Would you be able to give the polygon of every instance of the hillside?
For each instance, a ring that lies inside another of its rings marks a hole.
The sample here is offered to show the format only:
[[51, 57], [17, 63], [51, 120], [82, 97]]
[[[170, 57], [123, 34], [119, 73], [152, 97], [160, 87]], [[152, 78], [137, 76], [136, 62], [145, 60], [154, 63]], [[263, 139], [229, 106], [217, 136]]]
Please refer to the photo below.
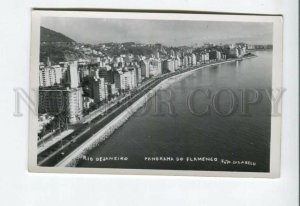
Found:
[[45, 63], [46, 62], [48, 57], [49, 57], [52, 63], [56, 64], [62, 61], [71, 61], [83, 57], [83, 54], [78, 51], [75, 50], [73, 44], [76, 43], [74, 40], [58, 32], [48, 29], [44, 27], [40, 27], [41, 29], [41, 34], [40, 32], [41, 37], [40, 39], [41, 43], [40, 48], [40, 61]]
[[75, 42], [74, 40], [60, 33], [49, 29], [41, 26], [40, 29], [40, 41], [46, 43], [54, 43], [61, 42], [70, 43]]
[[48, 56], [54, 65], [62, 61], [73, 61], [78, 59], [79, 58], [83, 58], [84, 56], [82, 53], [76, 50], [71, 46], [64, 46], [53, 44], [46, 44], [40, 46], [40, 62], [42, 62], [46, 63]]

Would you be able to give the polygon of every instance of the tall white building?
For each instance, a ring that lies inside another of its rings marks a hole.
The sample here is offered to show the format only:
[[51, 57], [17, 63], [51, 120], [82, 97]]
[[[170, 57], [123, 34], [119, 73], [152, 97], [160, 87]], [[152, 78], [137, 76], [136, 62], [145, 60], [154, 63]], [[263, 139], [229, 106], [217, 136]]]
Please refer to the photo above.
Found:
[[82, 94], [83, 94], [82, 88], [78, 88], [74, 89], [67, 89], [67, 109], [69, 120], [70, 123], [73, 124], [77, 122], [82, 118], [83, 102]]
[[130, 77], [131, 85], [131, 89], [136, 87], [138, 83], [137, 81], [136, 74], [136, 68], [134, 67], [128, 67], [128, 72]]
[[217, 60], [221, 60], [222, 59], [222, 55], [220, 51], [216, 51], [216, 58]]
[[130, 90], [137, 86], [136, 77], [136, 71], [134, 70], [128, 70], [128, 68], [124, 68], [123, 70], [119, 69], [114, 73], [114, 81], [117, 88], [122, 91], [126, 90]]
[[205, 53], [203, 53], [201, 59], [202, 59], [202, 63], [209, 63], [210, 58], [209, 57], [209, 53], [207, 52]]
[[149, 64], [149, 75], [152, 76], [156, 76], [162, 74], [162, 64], [160, 60], [158, 59], [150, 59]]
[[196, 65], [197, 59], [196, 61], [196, 56], [193, 52], [191, 55], [191, 63], [192, 65]]
[[59, 65], [55, 65], [53, 66], [45, 66], [47, 67], [42, 66], [40, 67], [39, 74], [39, 85], [42, 87], [47, 87], [61, 84], [62, 83], [63, 75], [63, 67], [62, 69]]
[[171, 59], [167, 59], [169, 60], [164, 60], [162, 64], [163, 72], [164, 73], [173, 72], [178, 69], [175, 67], [177, 66], [175, 62], [175, 60]]
[[78, 65], [77, 61], [72, 62], [69, 66], [68, 71], [68, 83], [70, 84], [70, 88], [77, 88], [79, 85], [79, 80]]

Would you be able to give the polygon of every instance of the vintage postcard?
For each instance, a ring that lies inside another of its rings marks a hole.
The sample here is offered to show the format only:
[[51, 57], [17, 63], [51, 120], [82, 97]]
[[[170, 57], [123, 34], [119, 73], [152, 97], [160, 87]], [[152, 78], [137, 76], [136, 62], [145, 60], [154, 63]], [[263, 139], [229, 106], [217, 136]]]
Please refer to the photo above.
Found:
[[36, 109], [30, 112], [29, 155], [29, 172], [45, 172], [160, 175], [254, 177], [265, 177], [276, 178], [280, 177], [281, 106], [284, 90], [282, 86], [282, 32], [283, 20], [281, 16], [272, 16], [178, 13], [89, 11], [54, 11], [32, 10], [32, 17], [30, 86], [31, 92], [30, 97], [35, 103]]

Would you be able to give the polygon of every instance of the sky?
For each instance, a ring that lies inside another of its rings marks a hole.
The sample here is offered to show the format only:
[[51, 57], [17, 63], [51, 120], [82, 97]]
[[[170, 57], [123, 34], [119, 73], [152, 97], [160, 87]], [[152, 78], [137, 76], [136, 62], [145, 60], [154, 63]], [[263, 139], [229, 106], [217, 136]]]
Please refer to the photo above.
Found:
[[250, 44], [272, 44], [272, 23], [235, 22], [222, 22], [200, 21], [156, 20], [117, 19], [91, 18], [57, 17], [43, 17], [40, 25], [65, 35], [80, 43], [87, 43], [94, 44], [112, 42], [120, 43], [132, 41], [142, 43], [161, 43], [168, 46], [190, 46], [196, 44], [200, 45], [206, 42], [217, 44], [221, 43], [223, 44], [240, 42], [244, 42]]

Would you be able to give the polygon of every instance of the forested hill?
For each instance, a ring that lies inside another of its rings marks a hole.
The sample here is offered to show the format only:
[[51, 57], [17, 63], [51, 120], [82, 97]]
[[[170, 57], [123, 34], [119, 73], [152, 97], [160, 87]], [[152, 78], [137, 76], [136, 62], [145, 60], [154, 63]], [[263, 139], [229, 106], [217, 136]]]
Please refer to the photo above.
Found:
[[44, 27], [40, 27], [41, 31], [40, 32], [40, 43], [41, 41], [40, 50], [40, 61], [46, 63], [48, 57], [52, 63], [52, 64], [56, 64], [60, 62], [61, 61], [70, 61], [75, 60], [82, 57], [83, 55], [78, 51], [74, 49], [74, 44], [76, 44], [76, 42], [72, 39], [68, 37], [63, 34]]
[[46, 43], [50, 43], [61, 42], [68, 43], [75, 42], [74, 40], [60, 33], [49, 29], [41, 26], [40, 29], [40, 41]]

